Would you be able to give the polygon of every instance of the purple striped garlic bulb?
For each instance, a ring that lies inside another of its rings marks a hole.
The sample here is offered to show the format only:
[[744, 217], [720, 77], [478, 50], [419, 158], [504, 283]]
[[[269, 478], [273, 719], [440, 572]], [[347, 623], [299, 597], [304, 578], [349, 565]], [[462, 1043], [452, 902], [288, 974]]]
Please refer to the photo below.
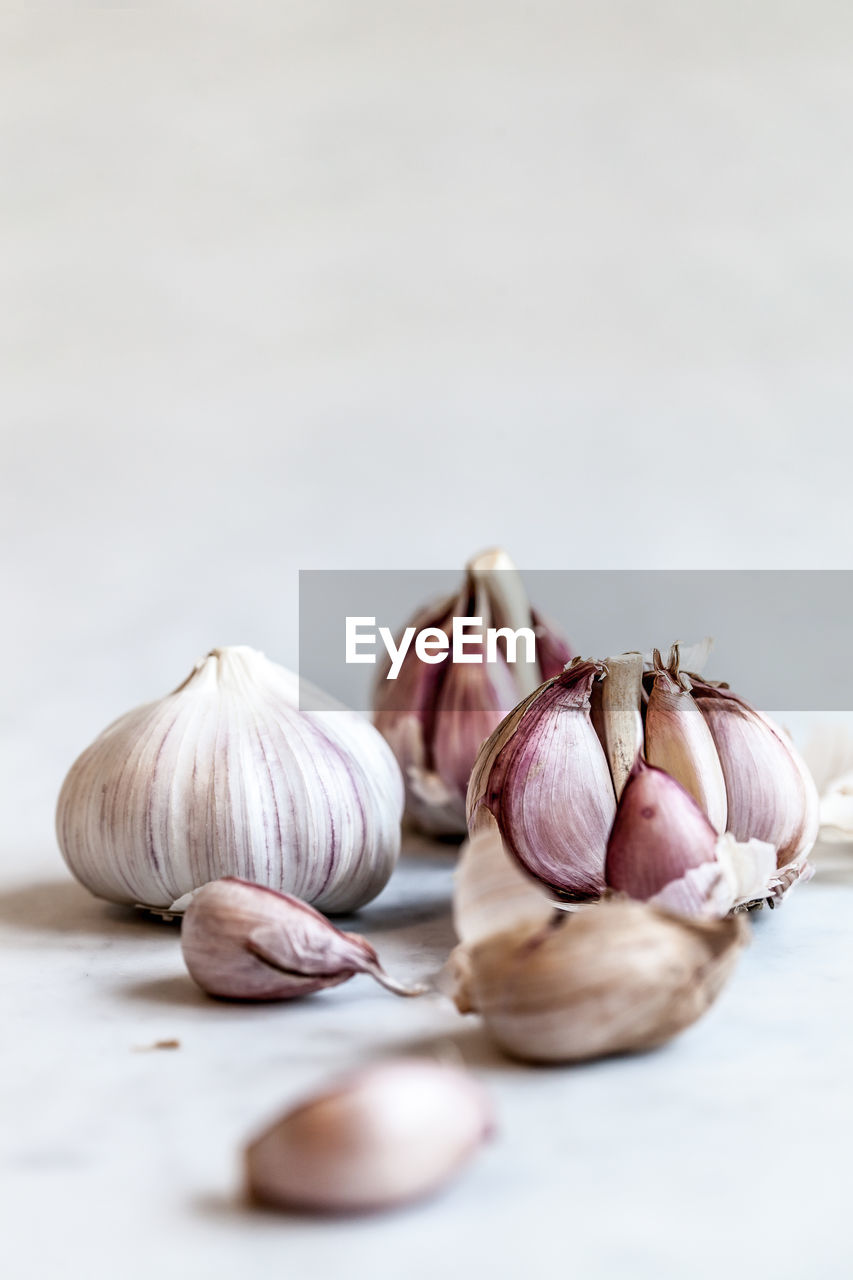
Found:
[[567, 903], [596, 900], [611, 889], [689, 915], [722, 915], [739, 906], [780, 899], [797, 881], [811, 876], [807, 860], [818, 834], [818, 797], [811, 775], [786, 733], [728, 689], [687, 674], [680, 667], [677, 645], [665, 663], [657, 650], [649, 665], [636, 653], [600, 662], [576, 660], [559, 675], [543, 684], [511, 712], [481, 748], [467, 794], [471, 834], [496, 826], [504, 849], [557, 898]]
[[298, 709], [298, 678], [249, 647], [213, 649], [176, 690], [159, 701], [136, 708], [112, 724], [77, 758], [63, 784], [56, 813], [59, 846], [73, 874], [99, 898], [167, 911], [185, 895], [212, 880], [233, 876], [273, 888], [333, 913], [352, 911], [374, 898], [386, 884], [399, 855], [403, 786], [396, 760], [379, 733], [364, 718], [343, 709], [303, 712]]
[[[467, 564], [465, 581], [457, 595], [421, 610], [406, 625], [417, 633], [429, 628], [450, 644], [453, 618], [475, 617], [481, 619], [484, 633], [487, 628], [531, 629], [535, 638], [535, 657], [530, 661], [522, 644], [517, 647], [514, 661], [508, 661], [505, 645], [497, 649], [497, 661], [467, 664], [454, 662], [448, 657], [423, 662], [411, 644], [395, 679], [389, 679], [390, 661], [380, 668], [374, 694], [374, 723], [390, 745], [402, 769], [406, 786], [406, 813], [411, 823], [427, 833], [438, 835], [464, 835], [466, 828], [465, 800], [471, 771], [481, 745], [518, 701], [561, 670], [573, 655], [563, 637], [531, 607], [519, 574], [506, 552], [494, 549], [478, 556]], [[478, 652], [469, 642], [468, 653]]]

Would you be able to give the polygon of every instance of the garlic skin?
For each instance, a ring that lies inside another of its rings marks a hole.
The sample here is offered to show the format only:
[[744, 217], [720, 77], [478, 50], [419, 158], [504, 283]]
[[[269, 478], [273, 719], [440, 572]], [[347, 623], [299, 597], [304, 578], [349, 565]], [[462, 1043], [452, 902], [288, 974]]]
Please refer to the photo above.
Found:
[[374, 696], [374, 723], [392, 747], [406, 782], [406, 815], [413, 825], [430, 834], [454, 836], [466, 834], [465, 799], [469, 776], [480, 746], [507, 713], [542, 681], [558, 673], [572, 655], [563, 638], [530, 607], [520, 576], [506, 552], [492, 549], [470, 560], [459, 594], [420, 611], [408, 623], [418, 631], [433, 626], [450, 638], [453, 616], [481, 617], [483, 627], [532, 628], [536, 641], [536, 661], [528, 663], [521, 645], [514, 664], [500, 658], [496, 663], [456, 664], [449, 659], [431, 665], [420, 661], [413, 647], [408, 651], [395, 681], [386, 680], [390, 660], [379, 669]]
[[184, 959], [192, 979], [211, 996], [239, 1000], [277, 1000], [297, 998], [344, 982], [358, 973], [369, 974], [389, 990], [404, 997], [422, 994], [426, 988], [407, 988], [385, 973], [372, 946], [361, 936], [340, 931], [320, 913], [294, 897], [229, 876], [206, 885], [193, 894], [182, 921], [181, 942]]
[[626, 900], [612, 900], [572, 912], [555, 912], [549, 924], [524, 924], [463, 948], [465, 965], [457, 963], [461, 981], [456, 999], [461, 1012], [478, 1011], [491, 1037], [509, 1056], [536, 1063], [568, 1063], [660, 1046], [698, 1019], [715, 1000], [733, 969], [749, 931], [742, 914], [711, 921], [687, 920], [642, 903]]
[[542, 686], [505, 719], [481, 749], [468, 790], [469, 827], [473, 835], [490, 813], [496, 822], [505, 846], [531, 875], [539, 879], [559, 897], [569, 901], [583, 901], [599, 897], [605, 888], [604, 868], [608, 838], [616, 812], [616, 800], [607, 760], [591, 720], [590, 703], [593, 682], [605, 671], [604, 664], [575, 660], [566, 670]]
[[390, 1208], [430, 1194], [458, 1172], [492, 1131], [491, 1109], [487, 1097], [469, 1073], [444, 1063], [412, 1058], [381, 1063], [353, 1074], [287, 1112], [247, 1148], [248, 1189], [256, 1200], [269, 1206], [333, 1213], [366, 1212]]
[[115, 902], [166, 910], [181, 897], [211, 880], [232, 875], [282, 891], [332, 912], [353, 911], [376, 896], [388, 880], [399, 855], [403, 786], [395, 758], [373, 726], [354, 713], [342, 710], [299, 712], [299, 679], [251, 648], [239, 646], [212, 650], [171, 695], [129, 712], [106, 729], [73, 765], [63, 785], [57, 807], [57, 841], [72, 873], [96, 895]]

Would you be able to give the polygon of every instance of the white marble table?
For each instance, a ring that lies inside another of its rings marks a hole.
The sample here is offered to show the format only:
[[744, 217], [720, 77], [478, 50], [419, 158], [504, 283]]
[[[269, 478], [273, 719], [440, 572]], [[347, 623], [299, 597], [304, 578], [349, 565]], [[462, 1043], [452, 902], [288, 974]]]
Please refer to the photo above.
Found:
[[[419, 1280], [439, 1276], [569, 1274], [606, 1277], [842, 1276], [851, 1256], [849, 1152], [853, 1138], [851, 983], [853, 976], [853, 853], [824, 851], [819, 874], [776, 912], [755, 917], [754, 942], [713, 1012], [669, 1047], [646, 1055], [561, 1070], [515, 1065], [490, 1049], [475, 1018], [463, 1018], [439, 996], [400, 1002], [364, 978], [292, 1006], [233, 1007], [210, 1001], [194, 988], [181, 965], [177, 928], [98, 903], [68, 878], [58, 858], [33, 878], [3, 879], [0, 918], [10, 946], [4, 960], [2, 1249], [10, 1280], [69, 1274], [94, 1280], [275, 1275]], [[353, 1064], [400, 1052], [446, 1055], [466, 1062], [493, 1094], [499, 1125], [497, 1137], [460, 1179], [431, 1201], [377, 1218], [326, 1221], [253, 1210], [242, 1198], [240, 1148], [254, 1130], [306, 1089]], [[411, 978], [437, 967], [453, 941], [448, 908], [453, 853], [415, 841], [388, 888], [357, 920], [392, 971]], [[178, 1049], [152, 1049], [154, 1042], [173, 1039]]]

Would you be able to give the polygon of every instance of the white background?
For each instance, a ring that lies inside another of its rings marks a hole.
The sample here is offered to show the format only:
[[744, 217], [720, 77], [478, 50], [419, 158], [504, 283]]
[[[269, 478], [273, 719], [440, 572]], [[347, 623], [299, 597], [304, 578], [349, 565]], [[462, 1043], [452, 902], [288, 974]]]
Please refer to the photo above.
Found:
[[[114, 919], [67, 885], [52, 834], [53, 801], [70, 759], [116, 714], [175, 685], [211, 645], [250, 643], [294, 665], [298, 568], [452, 567], [485, 545], [503, 543], [523, 567], [849, 567], [853, 306], [853, 11], [843, 2], [552, 3], [321, 1], [310, 4], [43, 6], [0, 15], [0, 358], [2, 597], [1, 920], [16, 950], [4, 967], [8, 1087], [9, 1275], [323, 1275], [508, 1274], [558, 1265], [586, 1276], [712, 1274], [841, 1275], [850, 1232], [836, 1148], [850, 1142], [850, 879], [818, 880], [766, 927], [727, 1003], [667, 1056], [554, 1076], [485, 1068], [505, 1106], [503, 1137], [483, 1165], [442, 1201], [386, 1222], [328, 1227], [257, 1219], [234, 1208], [237, 1148], [248, 1130], [337, 1060], [334, 1017], [325, 1010], [238, 1018], [182, 999], [175, 940]], [[410, 1027], [456, 1026], [449, 1012], [417, 1013], [382, 1000], [370, 1025], [405, 1044]], [[329, 996], [364, 1053], [366, 993]], [[423, 959], [441, 954], [443, 924], [414, 921]], [[133, 1055], [132, 1045], [180, 1033], [181, 1053]], [[150, 998], [121, 998], [154, 974], [179, 984]], [[446, 891], [446, 871], [425, 856], [417, 874]], [[413, 962], [393, 928], [388, 945]]]

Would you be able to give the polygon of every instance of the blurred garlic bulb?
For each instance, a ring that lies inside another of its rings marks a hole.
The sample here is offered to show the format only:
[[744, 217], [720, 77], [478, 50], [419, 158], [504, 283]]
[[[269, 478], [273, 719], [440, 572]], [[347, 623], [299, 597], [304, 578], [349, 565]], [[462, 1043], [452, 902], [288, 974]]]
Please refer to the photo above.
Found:
[[428, 833], [454, 836], [465, 832], [465, 797], [470, 773], [480, 745], [512, 707], [540, 683], [560, 671], [572, 655], [563, 638], [531, 608], [517, 570], [506, 553], [494, 549], [475, 558], [467, 565], [465, 582], [458, 595], [420, 611], [409, 623], [417, 632], [430, 627], [450, 640], [453, 617], [478, 617], [484, 628], [531, 628], [535, 637], [536, 661], [528, 662], [521, 645], [515, 662], [508, 662], [501, 648], [496, 662], [463, 664], [448, 660], [426, 664], [411, 647], [394, 682], [386, 678], [390, 663], [380, 669], [374, 696], [374, 723], [392, 747], [406, 781], [406, 813], [413, 823]]
[[[665, 664], [657, 650], [648, 671], [633, 653], [601, 663], [576, 659], [561, 674], [543, 684], [504, 719], [479, 752], [468, 791], [469, 828], [474, 835], [486, 819], [495, 820], [506, 850], [564, 902], [582, 902], [599, 898], [606, 886], [669, 905], [692, 914], [721, 913], [748, 902], [779, 899], [799, 880], [811, 875], [806, 860], [817, 836], [817, 795], [806, 766], [785, 733], [731, 692], [688, 675], [680, 668], [678, 646], [674, 646]], [[646, 757], [625, 771], [631, 750]]]
[[385, 973], [372, 946], [360, 935], [341, 932], [319, 912], [294, 897], [229, 876], [206, 885], [192, 894], [182, 921], [181, 944], [185, 963], [194, 981], [211, 996], [240, 1000], [278, 1000], [296, 998], [345, 982], [358, 973], [367, 974], [395, 994], [408, 997], [424, 993], [425, 987], [406, 987]]
[[475, 1079], [458, 1067], [422, 1059], [400, 1059], [369, 1067], [346, 1078], [287, 1112], [248, 1147], [247, 1155], [248, 1188], [257, 1200], [271, 1206], [333, 1213], [363, 1212], [389, 1208], [432, 1193], [462, 1168], [493, 1129], [489, 1102]]
[[73, 874], [95, 894], [116, 902], [165, 909], [206, 882], [233, 875], [286, 892], [331, 912], [352, 911], [377, 895], [387, 882], [399, 854], [403, 788], [398, 766], [383, 739], [367, 721], [347, 710], [298, 711], [298, 678], [249, 647], [215, 648], [171, 695], [131, 711], [106, 729], [74, 763], [62, 787], [56, 814], [59, 846]]
[[707, 921], [687, 920], [639, 902], [612, 899], [592, 909], [554, 912], [547, 923], [525, 921], [513, 928], [458, 947], [451, 958], [457, 973], [456, 1001], [461, 1012], [479, 1012], [490, 1035], [505, 1052], [523, 1060], [540, 1063], [569, 1063], [606, 1055], [648, 1049], [666, 1042], [701, 1016], [717, 996], [733, 968], [748, 931], [742, 915]]

